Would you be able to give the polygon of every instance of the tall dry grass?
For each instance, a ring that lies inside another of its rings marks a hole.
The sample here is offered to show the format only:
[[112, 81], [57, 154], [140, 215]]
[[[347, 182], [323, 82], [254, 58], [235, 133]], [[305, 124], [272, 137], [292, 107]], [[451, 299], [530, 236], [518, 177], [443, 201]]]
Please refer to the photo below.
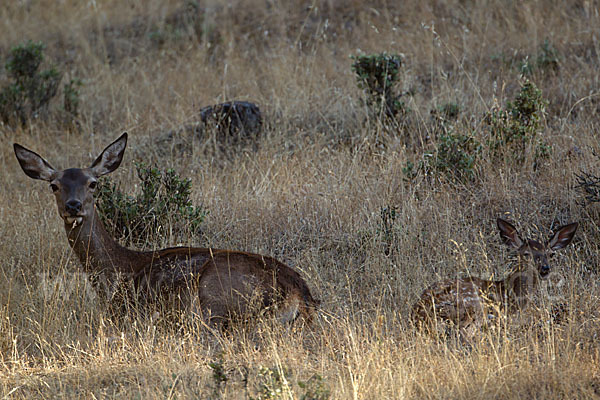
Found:
[[[0, 393], [8, 398], [267, 398], [330, 399], [427, 398], [600, 398], [598, 206], [582, 206], [574, 174], [598, 171], [600, 20], [598, 2], [502, 1], [400, 2], [320, 1], [280, 3], [260, 0], [202, 1], [194, 15], [184, 1], [12, 1], [0, 7], [0, 54], [5, 60], [10, 48], [26, 39], [45, 42], [47, 56], [65, 72], [65, 78], [83, 79], [78, 129], [68, 129], [53, 117], [34, 119], [25, 127], [0, 126]], [[28, 179], [19, 168], [11, 148], [15, 141], [42, 153], [55, 167], [86, 166], [110, 140], [125, 130], [132, 134], [124, 163], [115, 176], [127, 190], [135, 191], [134, 160], [142, 158], [176, 170], [193, 181], [193, 200], [210, 211], [201, 237], [162, 237], [150, 246], [186, 244], [238, 249], [272, 255], [300, 270], [322, 305], [313, 327], [280, 327], [267, 320], [221, 336], [186, 318], [177, 324], [134, 319], [120, 332], [107, 321], [102, 302], [81, 273], [67, 243], [48, 186]], [[519, 230], [544, 238], [557, 223], [581, 221], [574, 244], [553, 262], [564, 282], [548, 289], [554, 296], [539, 300], [529, 315], [487, 330], [470, 346], [420, 333], [407, 321], [409, 308], [421, 290], [436, 279], [468, 273], [496, 277], [506, 273], [506, 254], [492, 221], [502, 214], [517, 222]], [[549, 101], [542, 137], [554, 147], [552, 156], [539, 165], [481, 160], [475, 181], [459, 182], [436, 176], [406, 180], [402, 168], [436, 146], [436, 130], [429, 111], [449, 102], [461, 105], [460, 123], [479, 129], [482, 116], [496, 104], [504, 105], [519, 91], [519, 62], [534, 58], [546, 39], [561, 55], [557, 70], [536, 69], [531, 77]], [[184, 153], [156, 148], [156, 137], [196, 119], [199, 107], [231, 99], [255, 101], [265, 113], [266, 127], [257, 151], [244, 148], [227, 157], [196, 148]], [[406, 129], [392, 133], [367, 117], [348, 57], [361, 52], [403, 53], [401, 88], [411, 112]], [[383, 235], [382, 209], [397, 209], [390, 235]], [[554, 303], [567, 305], [563, 323], [553, 323], [551, 312]]]

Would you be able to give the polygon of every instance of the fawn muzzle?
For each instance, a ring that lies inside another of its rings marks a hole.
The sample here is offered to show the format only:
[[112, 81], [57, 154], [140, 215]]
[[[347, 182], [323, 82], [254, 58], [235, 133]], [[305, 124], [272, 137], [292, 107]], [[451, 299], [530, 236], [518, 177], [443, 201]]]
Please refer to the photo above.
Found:
[[540, 271], [540, 276], [542, 277], [546, 277], [549, 273], [551, 269], [550, 265], [546, 264], [545, 264], [541, 266]]

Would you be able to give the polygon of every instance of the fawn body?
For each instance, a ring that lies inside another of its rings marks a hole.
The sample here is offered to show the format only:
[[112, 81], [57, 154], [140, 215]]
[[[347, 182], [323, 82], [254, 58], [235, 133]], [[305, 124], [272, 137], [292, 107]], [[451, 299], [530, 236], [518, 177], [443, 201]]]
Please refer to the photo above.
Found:
[[516, 250], [518, 261], [516, 268], [503, 280], [486, 280], [475, 277], [450, 279], [435, 283], [426, 289], [412, 309], [412, 319], [419, 323], [425, 322], [430, 324], [435, 322], [450, 323], [472, 335], [492, 316], [498, 311], [511, 314], [525, 306], [541, 280], [549, 275], [551, 268], [548, 259], [552, 252], [566, 247], [572, 240], [578, 225], [574, 223], [559, 228], [546, 244], [531, 239], [525, 240], [521, 239], [515, 227], [499, 217], [497, 223], [502, 241]]
[[317, 302], [313, 298], [306, 283], [295, 270], [271, 257], [238, 251], [188, 247], [177, 247], [154, 251], [135, 251], [119, 245], [108, 233], [101, 222], [95, 208], [93, 194], [98, 178], [117, 169], [121, 163], [127, 142], [127, 134], [125, 133], [101, 152], [89, 168], [72, 168], [60, 171], [56, 170], [39, 155], [17, 144], [14, 145], [15, 154], [25, 174], [32, 178], [48, 181], [55, 195], [59, 213], [63, 220], [68, 240], [86, 272], [104, 278], [110, 286], [123, 279], [131, 284], [138, 299], [151, 303], [164, 298], [171, 304], [206, 316], [212, 324], [255, 310], [274, 309], [277, 317], [283, 322], [292, 321], [300, 316], [309, 322]]

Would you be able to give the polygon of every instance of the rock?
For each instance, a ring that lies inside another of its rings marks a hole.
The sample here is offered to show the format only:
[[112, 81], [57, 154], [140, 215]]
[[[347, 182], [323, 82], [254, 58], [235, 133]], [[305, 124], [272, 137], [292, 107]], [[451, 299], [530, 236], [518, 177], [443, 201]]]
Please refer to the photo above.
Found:
[[262, 129], [262, 116], [259, 107], [253, 103], [242, 101], [231, 101], [215, 105], [205, 107], [200, 110], [200, 116], [206, 130], [214, 129], [219, 141], [233, 144], [241, 142], [247, 142], [256, 140], [260, 136]]

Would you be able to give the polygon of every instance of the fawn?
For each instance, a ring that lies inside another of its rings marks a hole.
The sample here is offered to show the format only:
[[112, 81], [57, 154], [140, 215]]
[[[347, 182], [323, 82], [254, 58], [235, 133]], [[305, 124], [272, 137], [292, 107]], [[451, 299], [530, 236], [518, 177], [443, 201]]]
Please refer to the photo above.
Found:
[[523, 240], [513, 225], [498, 217], [497, 224], [502, 242], [516, 250], [518, 261], [516, 268], [503, 280], [486, 280], [475, 277], [450, 279], [435, 283], [426, 289], [412, 309], [412, 320], [418, 323], [433, 323], [438, 322], [454, 324], [463, 333], [468, 333], [471, 337], [497, 310], [502, 310], [508, 314], [516, 312], [527, 304], [528, 298], [538, 286], [540, 279], [547, 277], [551, 270], [548, 259], [553, 251], [565, 248], [572, 240], [579, 224], [573, 223], [559, 228], [545, 245], [532, 239]]

